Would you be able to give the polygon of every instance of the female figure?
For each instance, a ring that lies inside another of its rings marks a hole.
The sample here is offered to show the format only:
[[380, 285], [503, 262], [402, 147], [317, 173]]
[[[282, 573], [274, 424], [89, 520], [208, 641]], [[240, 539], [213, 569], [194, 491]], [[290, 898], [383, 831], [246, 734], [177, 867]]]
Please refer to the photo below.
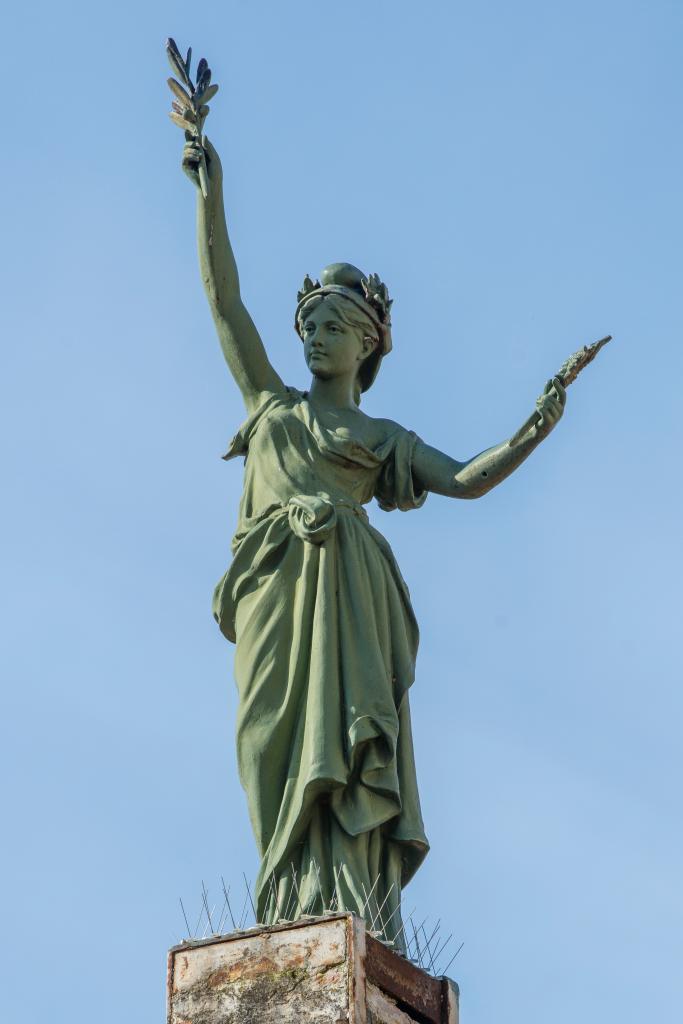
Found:
[[319, 283], [306, 278], [297, 306], [295, 324], [313, 380], [307, 393], [286, 386], [270, 363], [261, 339], [241, 299], [237, 269], [226, 229], [220, 160], [214, 148], [204, 139], [209, 188], [205, 199], [198, 180], [201, 152], [196, 141], [186, 144], [182, 167], [197, 187], [199, 256], [202, 277], [225, 358], [244, 399], [248, 416], [225, 457], [246, 456], [245, 479], [232, 565], [216, 589], [213, 611], [224, 635], [236, 645], [235, 673], [239, 694], [237, 741], [239, 767], [261, 860], [257, 884], [257, 916], [264, 923], [321, 912], [332, 904], [372, 919], [385, 938], [401, 945], [400, 894], [429, 850], [420, 812], [411, 735], [408, 691], [413, 681], [418, 632], [407, 589], [387, 542], [369, 523], [364, 507], [374, 495], [384, 510], [420, 508], [429, 491], [457, 498], [476, 498], [488, 492], [519, 466], [555, 426], [564, 411], [565, 393], [559, 380], [550, 381], [537, 404], [541, 419], [514, 443], [505, 442], [463, 463], [429, 446], [394, 421], [366, 416], [358, 407], [360, 392], [369, 388], [391, 343], [389, 298], [384, 284], [345, 263], [327, 267]]

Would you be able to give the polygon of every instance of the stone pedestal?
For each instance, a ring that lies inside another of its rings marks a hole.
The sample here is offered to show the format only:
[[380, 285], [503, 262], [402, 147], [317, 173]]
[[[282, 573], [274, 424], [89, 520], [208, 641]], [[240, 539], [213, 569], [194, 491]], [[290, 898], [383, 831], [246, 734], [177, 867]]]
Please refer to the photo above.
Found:
[[458, 1024], [458, 987], [448, 979], [435, 979], [367, 934], [364, 922], [353, 914], [344, 913], [266, 928], [262, 927], [199, 941], [189, 941], [171, 949], [168, 960], [168, 1024], [375, 1024]]

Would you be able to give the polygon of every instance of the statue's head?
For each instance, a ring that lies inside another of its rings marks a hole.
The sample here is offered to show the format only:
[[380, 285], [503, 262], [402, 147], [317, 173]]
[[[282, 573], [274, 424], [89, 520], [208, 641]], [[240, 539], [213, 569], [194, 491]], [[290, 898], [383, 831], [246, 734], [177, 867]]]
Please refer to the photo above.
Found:
[[327, 266], [322, 273], [320, 282], [313, 282], [307, 274], [299, 294], [295, 320], [295, 327], [302, 340], [306, 342], [306, 323], [319, 320], [323, 313], [328, 314], [354, 331], [359, 341], [359, 365], [357, 373], [357, 398], [371, 386], [379, 369], [382, 358], [392, 348], [390, 313], [391, 302], [386, 287], [375, 274], [367, 277], [357, 268], [347, 263], [338, 263]]

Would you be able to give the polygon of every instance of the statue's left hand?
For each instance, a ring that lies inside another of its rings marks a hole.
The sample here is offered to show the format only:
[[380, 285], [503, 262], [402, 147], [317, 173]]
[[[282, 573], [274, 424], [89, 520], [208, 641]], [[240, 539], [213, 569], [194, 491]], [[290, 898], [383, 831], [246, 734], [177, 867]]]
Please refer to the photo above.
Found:
[[200, 188], [199, 167], [203, 156], [206, 165], [208, 178], [211, 185], [220, 187], [222, 183], [222, 168], [220, 159], [217, 152], [206, 136], [202, 136], [203, 150], [198, 138], [187, 138], [183, 151], [182, 168], [184, 172], [198, 189]]
[[535, 427], [536, 435], [540, 440], [547, 436], [560, 420], [563, 414], [566, 401], [566, 391], [557, 376], [547, 382], [543, 393], [536, 401], [537, 412], [541, 415]]

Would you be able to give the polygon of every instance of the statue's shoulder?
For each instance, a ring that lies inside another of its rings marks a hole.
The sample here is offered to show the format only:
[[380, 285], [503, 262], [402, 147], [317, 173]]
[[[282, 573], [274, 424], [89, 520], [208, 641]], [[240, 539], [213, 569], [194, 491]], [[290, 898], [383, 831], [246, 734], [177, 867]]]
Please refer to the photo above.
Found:
[[398, 432], [405, 430], [403, 426], [394, 420], [386, 418], [373, 418], [373, 421], [377, 426], [379, 430], [383, 431], [386, 437]]
[[367, 432], [373, 437], [374, 446], [381, 446], [395, 436], [406, 432], [404, 427], [392, 419], [365, 416]]

